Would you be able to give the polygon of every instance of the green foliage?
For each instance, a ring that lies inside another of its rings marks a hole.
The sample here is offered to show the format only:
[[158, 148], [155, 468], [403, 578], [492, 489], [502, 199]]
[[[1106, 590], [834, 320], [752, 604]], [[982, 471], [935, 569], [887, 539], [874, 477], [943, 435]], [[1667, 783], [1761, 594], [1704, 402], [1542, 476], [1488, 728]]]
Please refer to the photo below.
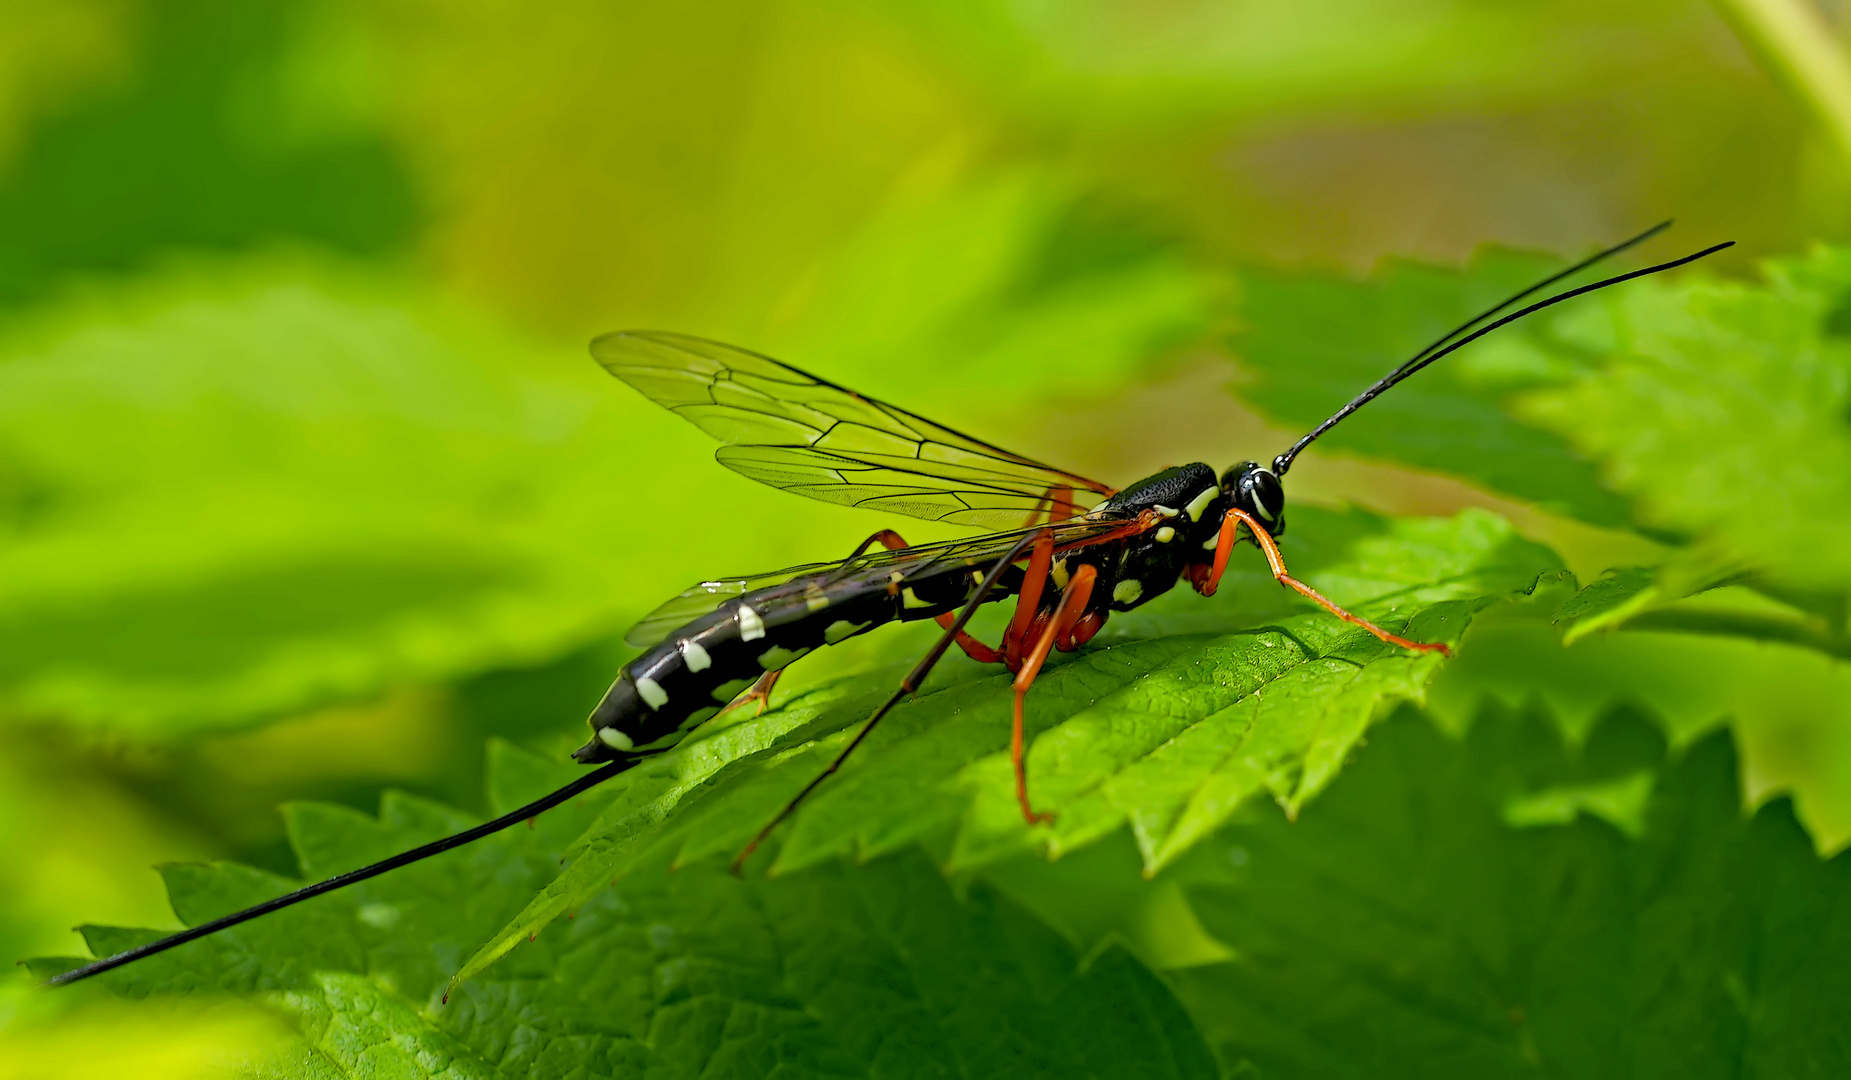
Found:
[[[451, 1077], [594, 1075], [753, 1076], [783, 1070], [795, 1075], [1212, 1077], [1207, 1052], [1162, 984], [1122, 951], [1096, 956], [1083, 967], [1071, 946], [987, 888], [957, 898], [929, 862], [916, 854], [857, 869], [836, 865], [781, 880], [740, 881], [714, 865], [625, 882], [443, 1003], [437, 998], [450, 968], [545, 878], [550, 854], [588, 817], [590, 806], [568, 806], [545, 816], [534, 830], [513, 830], [432, 865], [428, 863], [242, 928], [110, 977], [128, 995], [217, 988], [252, 997], [283, 1017], [299, 1035], [272, 1068], [277, 1074]], [[377, 822], [343, 809], [304, 806], [291, 812], [291, 836], [306, 873], [317, 877], [456, 828], [462, 821], [453, 810], [393, 796]], [[192, 921], [237, 908], [281, 883], [239, 867], [170, 868], [167, 877], [177, 912]], [[545, 762], [503, 750], [495, 773], [500, 807], [526, 800], [554, 769]], [[92, 928], [87, 934], [98, 949], [115, 948], [146, 935]]]
[[[1205, 925], [1234, 950], [1235, 960], [1175, 974], [1175, 985], [1230, 1073], [1285, 1077], [1430, 1075], [1511, 1076], [1830, 1076], [1851, 1066], [1838, 1018], [1850, 990], [1851, 934], [1838, 912], [1851, 885], [1851, 855], [1820, 863], [1783, 800], [1743, 816], [1729, 740], [1717, 734], [1668, 757], [1653, 725], [1623, 713], [1599, 726], [1580, 749], [1565, 744], [1549, 722], [1507, 714], [1483, 719], [1462, 742], [1452, 742], [1412, 715], [1385, 724], [1345, 780], [1292, 823], [1270, 814], [1226, 830], [1192, 862], [1190, 894]], [[1540, 800], [1566, 805], [1599, 786], [1649, 791], [1649, 800], [1619, 812], [1580, 800], [1585, 812], [1552, 820], [1533, 813]]]
[[1558, 389], [1534, 391], [1521, 405], [1521, 413], [1566, 435], [1603, 466], [1614, 487], [1634, 497], [1646, 524], [1696, 539], [1729, 570], [1752, 570], [1771, 584], [1842, 595], [1851, 576], [1851, 552], [1842, 540], [1851, 532], [1851, 324], [1851, 251], [1822, 247], [1807, 258], [1769, 263], [1763, 285], [1688, 280], [1626, 289], [1599, 305], [1563, 317], [1558, 325], [1566, 344], [1598, 360], [1584, 374]]
[[[1145, 464], [1272, 453], [1216, 393], [1225, 353], [1241, 366], [1236, 390], [1281, 426], [1301, 431], [1456, 320], [1562, 262], [1500, 248], [1441, 269], [1487, 240], [1584, 251], [1659, 206], [1684, 220], [1654, 251], [1734, 237], [1744, 245], [1694, 272], [1590, 298], [1474, 345], [1377, 402], [1313, 449], [1372, 459], [1347, 488], [1295, 473], [1285, 552], [1296, 574], [1394, 629], [1455, 644], [1456, 659], [1404, 656], [1283, 592], [1244, 547], [1219, 597], [1163, 596], [1048, 668], [1029, 699], [1029, 777], [1052, 825], [1025, 827], [1009, 791], [1007, 677], [953, 657], [735, 880], [725, 860], [839, 748], [932, 632], [899, 627], [806, 658], [765, 716], [728, 716], [677, 752], [523, 828], [55, 996], [0, 985], [0, 1077], [215, 1075], [297, 1076], [1844, 1075], [1846, 844], [1851, 842], [1849, 258], [1832, 245], [1752, 271], [1747, 260], [1845, 234], [1844, 158], [1820, 151], [1796, 107], [1832, 109], [1805, 80], [1843, 60], [1820, 34], [1813, 65], [1771, 56], [1787, 85], [1746, 64], [1709, 6], [1441, 0], [1162, 5], [498, 2], [0, 3], [0, 697], [1, 941], [57, 943], [74, 916], [158, 924], [149, 852], [229, 860], [164, 869], [173, 912], [186, 923], [403, 849], [563, 783], [562, 751], [619, 663], [624, 623], [691, 581], [829, 557], [890, 522], [769, 492], [712, 465], [710, 444], [598, 373], [582, 342], [626, 325], [688, 331], [763, 350], [1004, 444], [1123, 484]], [[261, 807], [313, 794], [285, 812], [293, 852], [266, 842]], [[485, 734], [531, 744], [490, 750], [486, 804], [471, 806]], [[1501, 497], [1517, 526], [1473, 509], [1475, 488]], [[97, 951], [154, 933], [90, 928]], [[1344, 501], [1440, 514], [1384, 519]]]
[[244, 4], [229, 0], [180, 0], [149, 19], [133, 75], [40, 128], [31, 158], [0, 180], [0, 304], [39, 298], [67, 274], [142, 270], [175, 245], [237, 252], [290, 237], [366, 254], [388, 249], [408, 239], [416, 220], [418, 198], [394, 152], [352, 98], [304, 83], [312, 66], [339, 59], [340, 42], [302, 30], [318, 20], [312, 3]]
[[153, 740], [252, 720], [413, 680], [452, 677], [491, 664], [550, 654], [605, 630], [623, 607], [624, 572], [586, 541], [609, 510], [593, 493], [626, 468], [639, 443], [614, 424], [596, 422], [598, 383], [567, 376], [477, 321], [367, 278], [288, 262], [226, 271], [177, 272], [158, 284], [57, 310], [8, 339], [0, 374], [0, 522], [7, 541], [0, 562], [6, 612], [0, 621], [0, 691], [13, 714], [53, 716]]

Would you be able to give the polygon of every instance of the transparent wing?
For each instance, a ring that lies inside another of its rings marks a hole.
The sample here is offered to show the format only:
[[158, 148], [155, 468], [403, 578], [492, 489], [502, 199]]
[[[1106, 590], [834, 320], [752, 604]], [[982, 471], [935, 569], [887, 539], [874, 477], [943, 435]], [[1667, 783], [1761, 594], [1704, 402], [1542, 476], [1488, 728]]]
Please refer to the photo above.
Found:
[[1114, 493], [1108, 485], [1036, 462], [760, 355], [704, 339], [664, 332], [632, 331], [603, 335], [592, 342], [592, 355], [611, 373], [725, 444], [715, 455], [722, 464], [758, 481], [823, 501], [992, 529], [1019, 526], [1045, 499], [1049, 489], [1072, 489], [1081, 505]]
[[1073, 521], [894, 550], [871, 551], [837, 562], [805, 564], [765, 573], [701, 582], [654, 609], [625, 634], [625, 643], [640, 648], [652, 647], [682, 626], [717, 609], [729, 599], [817, 575], [840, 579], [872, 571], [889, 572], [897, 568], [906, 577], [949, 562], [963, 563], [986, 572], [1025, 535], [1046, 529], [1052, 532], [1057, 550], [1068, 550], [1138, 531], [1137, 521], [1110, 519]]

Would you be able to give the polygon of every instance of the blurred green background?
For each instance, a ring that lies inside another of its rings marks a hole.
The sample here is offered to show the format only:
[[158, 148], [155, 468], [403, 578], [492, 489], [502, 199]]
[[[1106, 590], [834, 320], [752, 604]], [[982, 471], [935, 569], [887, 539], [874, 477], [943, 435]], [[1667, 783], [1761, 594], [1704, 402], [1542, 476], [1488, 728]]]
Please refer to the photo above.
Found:
[[[1353, 365], [1315, 376], [1358, 387], [1463, 300], [1450, 273], [1486, 244], [1572, 256], [1674, 215], [1679, 227], [1653, 256], [1739, 239], [1708, 271], [1725, 278], [1851, 233], [1851, 103], [1834, 2], [1376, 0], [662, 4], [359, 0], [0, 0], [0, 724], [0, 953], [76, 953], [73, 922], [174, 926], [151, 863], [211, 856], [292, 872], [276, 803], [320, 798], [371, 810], [388, 786], [480, 810], [484, 742], [495, 735], [552, 755], [577, 743], [585, 713], [627, 653], [616, 639], [629, 621], [695, 579], [834, 556], [885, 521], [763, 490], [713, 464], [705, 438], [607, 378], [584, 351], [596, 332], [635, 326], [683, 330], [762, 350], [1023, 451], [1119, 484], [1169, 463], [1272, 455], [1321, 410], [1291, 396], [1309, 335]], [[1455, 396], [1516, 436], [1435, 440], [1389, 410], [1303, 460], [1292, 498], [1422, 514], [1485, 505], [1556, 548], [1581, 578], [1655, 558], [1666, 533], [1594, 464], [1600, 445], [1551, 433], [1546, 404], [1519, 420]], [[799, 687], [917, 645], [899, 633], [792, 672]], [[1478, 263], [1485, 295], [1550, 263], [1502, 253]], [[1377, 269], [1409, 325], [1385, 333], [1358, 278]]]

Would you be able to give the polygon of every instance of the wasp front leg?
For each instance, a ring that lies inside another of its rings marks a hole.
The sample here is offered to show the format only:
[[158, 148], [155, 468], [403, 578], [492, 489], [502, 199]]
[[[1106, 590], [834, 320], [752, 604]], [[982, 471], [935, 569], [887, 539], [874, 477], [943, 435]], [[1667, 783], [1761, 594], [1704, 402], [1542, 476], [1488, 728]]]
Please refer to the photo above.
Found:
[[1308, 585], [1290, 576], [1276, 542], [1254, 517], [1237, 508], [1231, 508], [1225, 516], [1219, 532], [1213, 565], [1192, 567], [1189, 576], [1192, 584], [1204, 597], [1214, 595], [1229, 560], [1241, 527], [1245, 526], [1265, 555], [1272, 573], [1277, 581], [1309, 599], [1342, 620], [1365, 629], [1382, 641], [1417, 652], [1437, 652], [1450, 657], [1452, 652], [1446, 644], [1417, 642], [1396, 635], [1340, 607]]

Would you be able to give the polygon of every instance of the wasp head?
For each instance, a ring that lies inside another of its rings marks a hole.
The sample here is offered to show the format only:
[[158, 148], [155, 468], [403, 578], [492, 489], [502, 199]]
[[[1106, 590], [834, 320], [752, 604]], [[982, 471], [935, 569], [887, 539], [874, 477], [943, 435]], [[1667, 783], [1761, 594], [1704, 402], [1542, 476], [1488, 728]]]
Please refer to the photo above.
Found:
[[1220, 485], [1225, 498], [1235, 507], [1250, 515], [1262, 525], [1271, 536], [1277, 537], [1285, 531], [1285, 497], [1281, 481], [1274, 471], [1252, 461], [1244, 461], [1232, 467], [1221, 476]]

